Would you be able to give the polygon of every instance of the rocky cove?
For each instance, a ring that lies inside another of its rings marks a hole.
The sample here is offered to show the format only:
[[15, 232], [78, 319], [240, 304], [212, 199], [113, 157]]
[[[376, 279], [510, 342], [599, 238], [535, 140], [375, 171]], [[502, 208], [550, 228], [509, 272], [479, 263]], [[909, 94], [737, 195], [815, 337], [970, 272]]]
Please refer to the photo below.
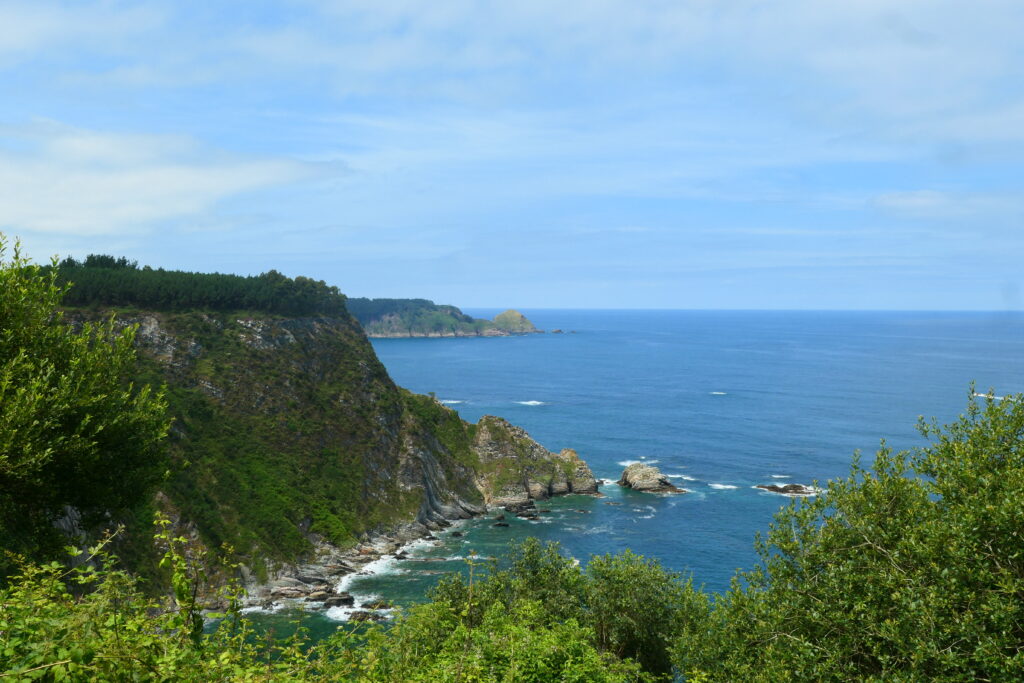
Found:
[[[533, 521], [550, 511], [535, 504], [557, 496], [578, 495], [601, 496], [598, 482], [588, 466], [573, 449], [564, 449], [558, 454], [546, 450], [522, 430], [495, 416], [484, 416], [477, 425], [474, 448], [481, 456], [483, 471], [477, 482], [484, 504], [476, 505], [461, 501], [455, 506], [435, 503], [439, 497], [428, 484], [425, 506], [413, 521], [367, 538], [356, 546], [343, 549], [328, 543], [318, 542], [311, 559], [300, 564], [285, 564], [275, 569], [273, 578], [263, 582], [250, 575], [245, 582], [249, 607], [274, 610], [296, 605], [308, 609], [340, 609], [335, 615], [347, 621], [382, 620], [393, 606], [389, 601], [376, 598], [360, 601], [345, 589], [349, 579], [373, 574], [377, 566], [389, 560], [415, 561], [409, 551], [427, 544], [441, 546], [442, 540], [434, 534], [473, 518], [494, 515], [495, 526], [510, 526], [504, 522], [507, 515]], [[462, 532], [455, 530], [448, 532], [452, 538], [461, 538]]]

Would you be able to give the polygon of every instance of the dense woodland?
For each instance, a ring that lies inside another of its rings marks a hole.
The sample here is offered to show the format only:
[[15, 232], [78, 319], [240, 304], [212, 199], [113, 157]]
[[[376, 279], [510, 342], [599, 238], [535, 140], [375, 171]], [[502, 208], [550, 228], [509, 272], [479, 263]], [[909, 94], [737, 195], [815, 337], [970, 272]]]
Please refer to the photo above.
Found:
[[358, 298], [348, 298], [347, 303], [348, 309], [370, 335], [386, 335], [390, 333], [410, 333], [415, 334], [448, 333], [477, 334], [496, 327], [492, 321], [473, 318], [454, 306], [436, 304], [432, 301], [424, 299]]
[[[784, 507], [758, 547], [759, 566], [738, 574], [729, 592], [712, 596], [653, 561], [629, 553], [591, 558], [580, 567], [553, 547], [530, 541], [513, 550], [508, 567], [472, 560], [468, 579], [456, 574], [444, 579], [426, 601], [385, 626], [343, 628], [325, 642], [309, 643], [302, 632], [281, 643], [258, 638], [240, 612], [236, 587], [224, 586], [219, 626], [205, 632], [201, 603], [205, 562], [168, 533], [168, 521], [158, 517], [155, 535], [167, 581], [166, 597], [152, 597], [100, 542], [83, 551], [80, 540], [65, 537], [66, 552], [53, 542], [53, 524], [71, 505], [102, 514], [101, 494], [125, 509], [146, 499], [159, 483], [160, 447], [168, 425], [160, 393], [121, 381], [131, 361], [131, 339], [108, 328], [64, 326], [57, 311], [63, 291], [54, 272], [31, 266], [16, 252], [8, 262], [0, 239], [0, 517], [5, 579], [0, 592], [0, 672], [11, 680], [580, 681], [1017, 681], [1024, 676], [1024, 395], [969, 400], [965, 415], [950, 425], [920, 424], [929, 445], [911, 452], [878, 451], [870, 467], [854, 461], [849, 477], [828, 482], [821, 496]], [[22, 519], [33, 520], [16, 543], [13, 535]]]
[[455, 306], [436, 304], [432, 301], [424, 299], [362, 298], [351, 298], [347, 300], [349, 312], [361, 322], [375, 320], [391, 314], [402, 316], [414, 316], [437, 311], [449, 316], [460, 322], [473, 323], [475, 319], [465, 314]]
[[179, 311], [194, 310], [263, 312], [287, 316], [343, 315], [345, 311], [345, 298], [336, 287], [305, 277], [289, 278], [274, 270], [255, 276], [243, 276], [215, 273], [200, 273], [139, 267], [135, 261], [106, 255], [89, 255], [82, 262], [68, 257], [57, 265], [58, 286], [70, 285], [63, 299], [65, 305], [83, 307], [132, 307], [160, 311]]

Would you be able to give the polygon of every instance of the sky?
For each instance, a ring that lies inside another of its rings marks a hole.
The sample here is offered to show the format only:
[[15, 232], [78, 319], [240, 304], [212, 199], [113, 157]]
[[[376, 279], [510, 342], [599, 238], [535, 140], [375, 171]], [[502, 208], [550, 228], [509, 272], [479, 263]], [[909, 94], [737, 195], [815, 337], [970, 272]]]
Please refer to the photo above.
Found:
[[842, 3], [817, 0], [293, 0], [230, 2], [0, 1], [0, 229], [36, 260], [105, 252], [157, 267], [250, 274], [273, 270], [325, 280], [351, 296], [428, 298], [465, 307], [576, 308], [1020, 310], [1024, 304], [1024, 3], [1019, 0], [850, 0]]

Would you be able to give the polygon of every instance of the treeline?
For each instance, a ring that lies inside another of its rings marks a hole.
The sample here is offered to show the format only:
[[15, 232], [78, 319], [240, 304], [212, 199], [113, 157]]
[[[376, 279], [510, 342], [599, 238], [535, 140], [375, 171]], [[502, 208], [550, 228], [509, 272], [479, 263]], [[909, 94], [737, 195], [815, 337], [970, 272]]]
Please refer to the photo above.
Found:
[[382, 318], [387, 315], [397, 315], [403, 317], [414, 317], [436, 312], [441, 313], [459, 322], [472, 324], [477, 320], [465, 314], [455, 306], [445, 305], [438, 305], [428, 299], [358, 298], [348, 298], [347, 302], [349, 312], [362, 323]]
[[133, 307], [163, 311], [201, 310], [222, 311], [254, 311], [290, 316], [314, 315], [335, 316], [345, 315], [345, 297], [338, 289], [323, 282], [300, 276], [292, 279], [274, 270], [253, 277], [216, 273], [200, 273], [139, 267], [135, 261], [106, 255], [89, 255], [82, 262], [69, 257], [57, 265], [57, 283], [69, 286], [63, 300], [63, 305], [75, 307]]
[[492, 321], [473, 318], [452, 305], [439, 305], [427, 299], [351, 298], [347, 300], [348, 309], [370, 336], [408, 333], [417, 334], [445, 333], [460, 334], [477, 334], [496, 327]]

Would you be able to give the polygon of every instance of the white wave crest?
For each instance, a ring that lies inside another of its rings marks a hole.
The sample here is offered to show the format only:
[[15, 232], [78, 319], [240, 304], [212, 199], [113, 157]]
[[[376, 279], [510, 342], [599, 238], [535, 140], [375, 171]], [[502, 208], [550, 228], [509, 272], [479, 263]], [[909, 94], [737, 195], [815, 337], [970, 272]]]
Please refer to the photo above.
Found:
[[710, 393], [710, 395], [727, 395], [727, 392], [717, 391], [708, 392]]
[[681, 479], [687, 481], [697, 481], [696, 478], [686, 474], [676, 473], [670, 473], [663, 475], [670, 478], [676, 478]]
[[772, 478], [779, 479], [787, 479], [792, 477], [790, 475], [774, 474], [773, 474], [769, 476]]
[[516, 404], [527, 406], [538, 406], [547, 405], [547, 403], [542, 401], [532, 400], [526, 401], [515, 401]]
[[647, 505], [641, 508], [632, 508], [633, 511], [639, 513], [647, 512], [648, 514], [638, 516], [637, 519], [650, 519], [654, 517], [656, 513], [656, 509], [652, 506]]
[[712, 483], [710, 483], [707, 485], [711, 488], [719, 490], [729, 490], [739, 488], [735, 485]]
[[[332, 607], [327, 609], [324, 613], [325, 617], [334, 621], [348, 621], [353, 613], [359, 611], [368, 611], [380, 614], [390, 619], [394, 611], [393, 609], [384, 609], [368, 610], [358, 606], [352, 607]], [[374, 598], [363, 597], [362, 601], [367, 601]], [[357, 603], [361, 601], [357, 600]]]
[[443, 399], [439, 401], [443, 404], [453, 405], [456, 404], [461, 404], [466, 402], [465, 400]]
[[396, 564], [400, 561], [389, 555], [380, 558], [369, 563], [364, 566], [358, 571], [344, 576], [340, 580], [336, 587], [336, 592], [352, 592], [351, 587], [353, 582], [365, 577], [372, 576], [407, 573], [407, 570], [401, 568]]
[[268, 614], [280, 612], [289, 606], [286, 602], [276, 601], [269, 606], [257, 605], [252, 605], [244, 607], [239, 611], [243, 614], [248, 614], [255, 613]]
[[617, 461], [617, 464], [623, 467], [627, 467], [634, 464], [640, 464], [651, 465], [656, 464], [660, 461], [656, 460], [648, 460], [644, 459], [640, 460], [630, 460]]

